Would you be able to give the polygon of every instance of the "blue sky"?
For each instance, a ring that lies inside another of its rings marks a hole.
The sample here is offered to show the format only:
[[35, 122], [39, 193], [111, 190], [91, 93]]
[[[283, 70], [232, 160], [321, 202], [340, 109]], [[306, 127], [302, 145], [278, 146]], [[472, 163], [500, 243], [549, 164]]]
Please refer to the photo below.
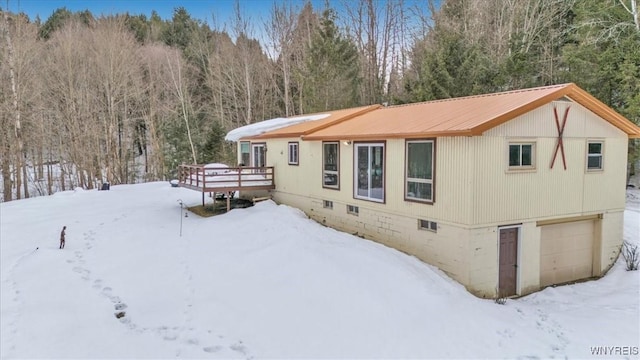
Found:
[[[162, 19], [171, 19], [174, 8], [183, 6], [193, 18], [197, 18], [205, 21], [211, 25], [215, 14], [216, 22], [226, 22], [233, 13], [235, 0], [9, 0], [8, 9], [13, 12], [24, 12], [33, 20], [38, 14], [43, 22], [58, 8], [64, 7], [73, 12], [89, 9], [94, 16], [106, 15], [127, 12], [132, 15], [143, 14], [150, 16], [152, 10], [156, 10]], [[240, 0], [240, 6], [242, 13], [247, 15], [256, 20], [268, 17], [274, 0]], [[314, 6], [318, 8], [323, 8], [324, 0], [313, 0]], [[293, 4], [300, 6], [304, 5], [304, 0], [292, 0]], [[0, 7], [7, 8], [7, 0], [0, 0]]]

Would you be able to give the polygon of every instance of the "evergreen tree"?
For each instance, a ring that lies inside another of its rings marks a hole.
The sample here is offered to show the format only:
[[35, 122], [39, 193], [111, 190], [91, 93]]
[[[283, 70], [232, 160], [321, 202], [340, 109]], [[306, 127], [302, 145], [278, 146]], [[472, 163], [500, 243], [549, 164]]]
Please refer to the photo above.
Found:
[[[632, 24], [626, 11], [619, 3], [607, 1], [585, 0], [576, 3], [574, 8], [575, 18], [575, 25], [567, 35], [570, 40], [563, 48], [563, 55], [566, 66], [562, 75], [564, 81], [574, 82], [597, 98], [635, 123], [640, 125], [640, 34]], [[630, 176], [636, 172], [635, 164], [640, 158], [640, 145], [637, 140], [630, 140], [629, 152]]]
[[358, 87], [360, 83], [357, 48], [351, 40], [343, 37], [335, 24], [335, 13], [331, 8], [324, 11], [320, 21], [320, 27], [313, 36], [308, 50], [310, 54], [307, 58], [307, 80], [305, 84], [305, 107], [304, 112], [309, 113], [350, 107], [358, 105]]

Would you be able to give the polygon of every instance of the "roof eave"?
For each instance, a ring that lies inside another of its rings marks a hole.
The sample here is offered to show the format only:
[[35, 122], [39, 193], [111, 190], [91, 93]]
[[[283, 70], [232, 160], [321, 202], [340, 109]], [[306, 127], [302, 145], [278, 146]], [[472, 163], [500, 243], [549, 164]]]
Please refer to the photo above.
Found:
[[[300, 137], [309, 134], [319, 131], [351, 119], [382, 107], [383, 105], [375, 104], [373, 105], [367, 106], [360, 110], [334, 120], [303, 131], [299, 131], [290, 133], [279, 133], [277, 132], [283, 129], [279, 129], [273, 130], [273, 133], [267, 132], [257, 135], [251, 137], [247, 137], [246, 139], [255, 140], [259, 139], [262, 140], [267, 139]], [[295, 124], [290, 126], [295, 126], [299, 124]]]

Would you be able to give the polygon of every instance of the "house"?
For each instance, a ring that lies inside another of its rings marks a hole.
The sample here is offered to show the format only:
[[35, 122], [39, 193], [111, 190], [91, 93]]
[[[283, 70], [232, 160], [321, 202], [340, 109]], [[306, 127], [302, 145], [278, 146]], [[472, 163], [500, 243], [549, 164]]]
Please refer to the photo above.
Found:
[[[312, 120], [252, 134], [249, 127], [238, 140], [238, 161], [253, 166], [273, 166], [275, 188], [269, 191], [274, 201], [298, 208], [320, 223], [393, 247], [438, 267], [479, 297], [524, 295], [545, 287], [603, 275], [616, 260], [622, 242], [628, 138], [640, 138], [640, 128], [596, 99], [573, 83], [522, 90], [388, 107], [372, 106], [315, 114]], [[241, 190], [241, 196], [257, 196], [254, 192]]]

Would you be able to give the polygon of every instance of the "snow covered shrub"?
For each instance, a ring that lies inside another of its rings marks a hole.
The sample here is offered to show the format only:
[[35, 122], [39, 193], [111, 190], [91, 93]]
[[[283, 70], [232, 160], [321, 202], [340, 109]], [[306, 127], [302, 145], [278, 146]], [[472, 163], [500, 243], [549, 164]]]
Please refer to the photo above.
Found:
[[626, 263], [626, 270], [631, 271], [638, 270], [640, 262], [640, 255], [638, 245], [631, 244], [630, 242], [625, 241], [622, 246], [621, 252]]

